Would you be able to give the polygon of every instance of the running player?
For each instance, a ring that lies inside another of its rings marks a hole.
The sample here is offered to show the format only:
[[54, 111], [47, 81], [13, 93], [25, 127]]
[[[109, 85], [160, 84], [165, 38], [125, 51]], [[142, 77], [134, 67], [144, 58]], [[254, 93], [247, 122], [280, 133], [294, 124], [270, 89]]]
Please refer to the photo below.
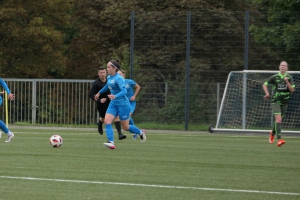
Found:
[[288, 64], [286, 61], [282, 61], [279, 66], [279, 73], [272, 76], [263, 84], [263, 89], [265, 93], [264, 99], [268, 99], [270, 96], [267, 85], [272, 84], [273, 86], [274, 93], [272, 97], [272, 108], [275, 119], [275, 122], [273, 126], [273, 130], [270, 131], [269, 143], [272, 144], [274, 141], [274, 137], [276, 133], [277, 137], [277, 146], [281, 146], [285, 144], [285, 139], [284, 141], [281, 137], [281, 129], [282, 119], [285, 115], [290, 97], [290, 94], [294, 92], [295, 85], [294, 84], [293, 79], [291, 75], [287, 73], [288, 68]]

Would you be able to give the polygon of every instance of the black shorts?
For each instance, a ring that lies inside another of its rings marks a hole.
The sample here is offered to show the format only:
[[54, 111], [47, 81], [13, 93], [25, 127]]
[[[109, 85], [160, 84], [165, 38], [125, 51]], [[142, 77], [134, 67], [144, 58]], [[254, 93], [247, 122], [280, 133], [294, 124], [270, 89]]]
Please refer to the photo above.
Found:
[[102, 103], [98, 103], [97, 101], [97, 110], [101, 118], [104, 118], [106, 113], [107, 107], [108, 109], [109, 102], [107, 103], [108, 102]]

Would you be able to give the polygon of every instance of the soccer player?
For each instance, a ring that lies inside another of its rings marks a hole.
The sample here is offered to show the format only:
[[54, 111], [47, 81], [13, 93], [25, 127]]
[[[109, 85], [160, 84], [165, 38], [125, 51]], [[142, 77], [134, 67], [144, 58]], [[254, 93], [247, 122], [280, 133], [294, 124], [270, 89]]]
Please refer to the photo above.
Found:
[[106, 129], [106, 133], [108, 141], [104, 143], [104, 146], [111, 149], [115, 149], [114, 138], [114, 133], [111, 124], [115, 117], [119, 116], [123, 130], [129, 131], [134, 134], [139, 134], [143, 142], [147, 141], [146, 140], [145, 130], [142, 130], [133, 125], [129, 125], [129, 123], [131, 108], [128, 98], [126, 96], [127, 91], [125, 86], [125, 82], [124, 78], [117, 73], [121, 68], [119, 62], [115, 60], [112, 60], [107, 63], [107, 71], [109, 75], [107, 78], [107, 83], [95, 96], [95, 100], [97, 101], [100, 95], [104, 93], [109, 90], [111, 94], [108, 95], [111, 101], [110, 100], [109, 106], [106, 112], [104, 121]]
[[[126, 79], [126, 71], [124, 70], [119, 70], [118, 72], [125, 80], [125, 85], [127, 92], [127, 94], [126, 95], [129, 100], [131, 107], [130, 118], [129, 123], [130, 125], [134, 125], [134, 122], [132, 118], [132, 115], [135, 109], [136, 105], [136, 98], [140, 90], [140, 87], [134, 80], [130, 79]], [[134, 134], [132, 139], [135, 141], [138, 135], [136, 134]]]
[[[14, 135], [8, 128], [2, 120], [0, 120], [0, 129], [6, 134], [7, 134], [8, 137], [6, 141], [4, 142], [10, 142], [11, 140], [14, 136]], [[5, 82], [0, 78], [0, 83], [4, 89], [7, 93], [8, 95], [8, 99], [10, 100], [14, 100], [15, 96], [15, 95], [10, 92], [10, 90]], [[0, 95], [0, 105], [2, 105], [2, 98]]]
[[272, 97], [272, 108], [275, 119], [275, 122], [273, 126], [273, 130], [270, 131], [269, 142], [271, 145], [274, 141], [274, 137], [276, 133], [277, 137], [278, 140], [276, 145], [280, 147], [285, 144], [285, 139], [284, 141], [281, 137], [281, 129], [282, 119], [287, 109], [289, 98], [290, 100], [290, 94], [294, 92], [295, 85], [294, 84], [292, 76], [287, 73], [288, 68], [288, 64], [286, 61], [282, 61], [279, 66], [279, 73], [272, 76], [263, 84], [263, 89], [265, 93], [264, 99], [268, 99], [270, 96], [267, 85], [271, 84], [273, 85], [274, 93]]
[[[102, 125], [104, 121], [106, 111], [110, 102], [110, 99], [108, 98], [109, 92], [104, 92], [106, 93], [101, 94], [100, 98], [96, 101], [97, 106], [97, 110], [99, 114], [100, 117], [98, 123], [98, 131], [100, 135], [103, 135], [103, 132]], [[98, 75], [98, 78], [93, 82], [92, 87], [90, 91], [89, 96], [93, 101], [95, 96], [106, 84], [107, 82], [107, 73], [105, 68], [101, 67], [99, 67], [97, 71]], [[122, 140], [126, 138], [126, 135], [123, 135], [121, 131], [121, 124], [119, 118], [116, 118], [114, 123], [117, 130], [119, 136], [119, 140]]]

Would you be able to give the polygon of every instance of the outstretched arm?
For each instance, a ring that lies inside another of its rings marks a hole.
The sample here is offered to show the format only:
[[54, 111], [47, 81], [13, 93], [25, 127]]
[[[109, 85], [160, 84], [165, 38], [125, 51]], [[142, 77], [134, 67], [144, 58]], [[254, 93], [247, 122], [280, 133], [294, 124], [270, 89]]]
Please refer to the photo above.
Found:
[[15, 96], [16, 95], [12, 94], [7, 85], [2, 79], [0, 79], [0, 83], [3, 87], [7, 93], [8, 95], [8, 99], [10, 100], [14, 100]]

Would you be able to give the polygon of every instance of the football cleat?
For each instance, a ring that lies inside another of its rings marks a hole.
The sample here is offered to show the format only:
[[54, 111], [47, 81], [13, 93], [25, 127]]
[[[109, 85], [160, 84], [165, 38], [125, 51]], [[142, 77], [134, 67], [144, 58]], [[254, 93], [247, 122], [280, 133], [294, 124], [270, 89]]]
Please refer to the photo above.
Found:
[[111, 149], [115, 149], [115, 147], [114, 143], [108, 142], [104, 143], [103, 142], [104, 147]]
[[120, 136], [119, 134], [119, 140], [121, 140], [126, 139], [126, 135], [121, 134]]
[[144, 143], [146, 140], [146, 133], [145, 135], [146, 131], [145, 129], [142, 129], [142, 133], [140, 135], [141, 142]]
[[9, 131], [10, 135], [8, 135], [8, 137], [6, 141], [4, 142], [10, 142], [11, 140], [14, 136], [14, 135], [11, 131], [10, 133]]
[[285, 140], [281, 139], [279, 139], [277, 143], [278, 148], [279, 147], [285, 144]]

